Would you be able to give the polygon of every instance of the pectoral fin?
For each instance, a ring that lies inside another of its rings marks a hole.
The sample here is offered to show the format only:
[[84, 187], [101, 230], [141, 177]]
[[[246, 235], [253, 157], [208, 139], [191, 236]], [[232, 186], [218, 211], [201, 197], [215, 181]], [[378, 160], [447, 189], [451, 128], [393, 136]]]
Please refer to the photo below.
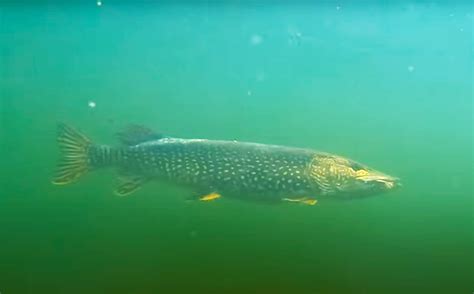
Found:
[[307, 205], [316, 205], [318, 201], [315, 199], [307, 198], [309, 199], [302, 200], [301, 202]]
[[317, 204], [317, 200], [312, 198], [304, 197], [300, 198], [282, 198], [283, 201], [291, 202], [295, 203], [299, 203], [309, 205], [313, 205]]
[[114, 192], [115, 192], [116, 195], [121, 196], [126, 196], [136, 191], [142, 187], [143, 183], [145, 183], [147, 179], [145, 177], [137, 176], [128, 176], [126, 177], [121, 177], [118, 185]]
[[218, 193], [214, 192], [200, 197], [199, 198], [200, 201], [212, 201], [217, 199], [221, 197], [222, 196]]

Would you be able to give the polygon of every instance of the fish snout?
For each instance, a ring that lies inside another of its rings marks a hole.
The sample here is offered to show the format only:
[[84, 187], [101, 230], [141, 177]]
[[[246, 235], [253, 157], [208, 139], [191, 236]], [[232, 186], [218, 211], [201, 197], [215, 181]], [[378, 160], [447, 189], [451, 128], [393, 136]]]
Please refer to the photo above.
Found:
[[383, 187], [384, 189], [388, 190], [392, 190], [402, 186], [400, 178], [391, 176], [378, 172], [370, 171], [372, 172], [367, 172], [361, 175], [357, 176], [357, 179], [362, 181], [368, 184], [372, 184]]

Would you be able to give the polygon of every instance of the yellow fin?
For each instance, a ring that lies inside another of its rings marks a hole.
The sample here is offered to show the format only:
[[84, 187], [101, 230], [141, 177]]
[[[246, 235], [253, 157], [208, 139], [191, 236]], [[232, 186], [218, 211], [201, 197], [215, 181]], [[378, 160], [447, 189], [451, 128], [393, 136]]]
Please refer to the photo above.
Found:
[[318, 201], [315, 199], [306, 199], [301, 202], [308, 205], [313, 205], [317, 204]]
[[203, 196], [198, 199], [201, 201], [212, 201], [217, 199], [221, 197], [221, 195], [215, 192], [208, 194]]
[[306, 197], [302, 197], [304, 198], [282, 198], [283, 201], [293, 202], [300, 203], [308, 205], [313, 205], [317, 204], [318, 201], [315, 199], [310, 198]]

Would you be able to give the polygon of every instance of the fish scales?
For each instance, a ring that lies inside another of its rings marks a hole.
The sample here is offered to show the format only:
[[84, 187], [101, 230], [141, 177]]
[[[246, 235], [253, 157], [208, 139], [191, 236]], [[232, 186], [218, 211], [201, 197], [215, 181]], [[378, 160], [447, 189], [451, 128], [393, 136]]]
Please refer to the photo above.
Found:
[[167, 179], [181, 184], [194, 185], [204, 189], [209, 188], [220, 192], [245, 193], [272, 193], [276, 195], [290, 193], [303, 193], [311, 188], [307, 178], [309, 168], [315, 153], [304, 149], [241, 142], [186, 139], [161, 139], [152, 142], [148, 142], [131, 147], [126, 152], [128, 159], [120, 163], [121, 168], [152, 177]]

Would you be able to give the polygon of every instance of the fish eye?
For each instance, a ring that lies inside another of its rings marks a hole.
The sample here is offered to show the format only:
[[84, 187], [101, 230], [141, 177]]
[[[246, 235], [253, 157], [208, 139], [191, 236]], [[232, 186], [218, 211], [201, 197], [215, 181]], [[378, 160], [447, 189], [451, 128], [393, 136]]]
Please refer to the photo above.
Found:
[[360, 164], [356, 162], [351, 162], [350, 167], [355, 171], [363, 170], [365, 169], [364, 166], [363, 166]]

